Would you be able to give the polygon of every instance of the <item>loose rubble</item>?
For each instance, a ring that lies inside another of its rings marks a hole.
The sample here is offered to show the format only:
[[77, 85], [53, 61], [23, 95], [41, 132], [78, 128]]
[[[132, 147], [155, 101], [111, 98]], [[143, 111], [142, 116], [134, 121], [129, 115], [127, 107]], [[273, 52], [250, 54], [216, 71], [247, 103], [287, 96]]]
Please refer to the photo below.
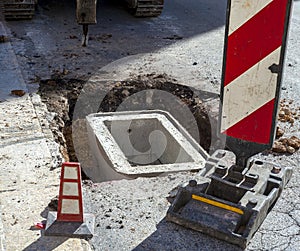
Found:
[[[150, 75], [135, 76], [127, 80], [109, 83], [107, 87], [107, 93], [105, 97], [102, 101], [99, 108], [98, 112], [111, 112], [116, 111], [120, 104], [128, 97], [142, 91], [151, 89], [156, 90], [162, 90], [172, 94], [179, 98], [178, 107], [175, 108], [180, 110], [183, 105], [187, 105], [191, 112], [194, 116], [198, 125], [201, 138], [201, 144], [204, 149], [208, 150], [210, 146], [211, 134], [211, 127], [207, 112], [202, 102], [199, 97], [195, 96], [191, 88], [178, 84], [176, 80], [166, 75], [148, 74]], [[72, 135], [72, 122], [74, 109], [76, 102], [85, 83], [84, 80], [60, 78], [53, 78], [55, 79], [41, 80], [39, 91], [43, 102], [47, 104], [49, 114], [50, 127], [54, 135], [55, 139], [61, 146], [60, 150], [66, 160], [74, 161], [78, 161], [74, 149]], [[144, 102], [139, 95], [131, 99], [130, 108], [134, 110], [136, 105]], [[79, 146], [80, 149], [84, 149], [85, 141], [81, 140], [80, 144], [83, 144], [83, 147]], [[78, 124], [85, 125], [85, 122], [75, 121]], [[95, 85], [95, 91], [98, 92], [98, 87]], [[151, 109], [150, 101], [148, 109]]]
[[272, 148], [273, 152], [280, 153], [288, 153], [292, 154], [293, 153], [300, 148], [300, 140], [298, 137], [294, 136], [293, 136], [289, 138], [280, 138], [277, 142], [276, 140]]
[[[276, 140], [272, 148], [272, 151], [276, 153], [285, 153], [292, 154], [299, 150], [300, 146], [300, 140], [299, 138], [295, 136], [287, 137], [283, 137], [283, 136], [285, 132], [282, 128], [278, 127], [277, 126], [276, 135]], [[280, 103], [280, 109], [278, 115], [278, 120], [283, 123], [288, 123], [291, 125], [289, 126], [294, 126], [295, 121], [300, 119], [300, 106], [299, 108], [295, 108], [291, 105], [293, 105], [293, 101], [291, 100], [289, 101], [285, 99], [283, 99]]]
[[21, 97], [25, 95], [27, 93], [23, 90], [12, 90], [11, 93], [11, 95], [13, 95]]
[[287, 122], [293, 125], [296, 119], [297, 121], [300, 117], [300, 107], [297, 109], [296, 109], [292, 107], [293, 101], [287, 101], [286, 99], [282, 99], [280, 103], [280, 109], [278, 115], [278, 120], [282, 122]]
[[0, 36], [0, 43], [4, 43], [9, 41], [9, 38], [7, 36], [1, 35]]

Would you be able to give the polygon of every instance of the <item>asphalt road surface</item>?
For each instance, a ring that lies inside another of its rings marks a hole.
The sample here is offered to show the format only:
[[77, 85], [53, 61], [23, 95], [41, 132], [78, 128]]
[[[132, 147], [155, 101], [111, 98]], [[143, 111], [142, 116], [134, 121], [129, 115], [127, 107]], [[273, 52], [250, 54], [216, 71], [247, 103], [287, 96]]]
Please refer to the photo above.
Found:
[[[158, 70], [180, 79], [180, 83], [210, 90], [218, 93], [220, 84], [223, 47], [226, 1], [220, 0], [165, 0], [165, 7], [161, 16], [157, 18], [138, 19], [130, 16], [122, 4], [116, 1], [100, 1], [98, 7], [98, 24], [91, 27], [89, 47], [81, 48], [81, 28], [75, 23], [75, 1], [45, 1], [40, 1], [36, 17], [32, 21], [10, 22], [9, 27], [14, 35], [12, 43], [30, 90], [37, 89], [39, 80], [49, 78], [58, 72], [68, 78], [94, 78], [103, 74], [103, 69], [118, 78], [118, 73], [125, 69], [134, 74], [146, 73], [150, 70]], [[131, 181], [126, 180], [97, 184], [84, 184], [86, 211], [96, 214], [96, 235], [90, 242], [94, 250], [240, 250], [229, 244], [166, 222], [164, 218], [166, 211], [170, 204], [166, 199], [169, 191], [177, 185], [190, 179], [192, 174], [182, 173], [152, 179], [141, 178]], [[297, 151], [294, 155], [283, 155], [275, 156], [271, 154], [258, 156], [286, 166], [291, 166], [295, 169], [292, 179], [281, 198], [254, 237], [247, 250], [284, 250], [295, 251], [300, 250], [300, 198], [299, 171], [300, 155]], [[300, 105], [299, 97], [300, 93], [300, 1], [294, 4], [283, 82], [282, 97], [292, 102], [292, 109], [298, 109]], [[288, 136], [299, 136], [299, 120], [292, 126], [285, 123], [280, 124]]]

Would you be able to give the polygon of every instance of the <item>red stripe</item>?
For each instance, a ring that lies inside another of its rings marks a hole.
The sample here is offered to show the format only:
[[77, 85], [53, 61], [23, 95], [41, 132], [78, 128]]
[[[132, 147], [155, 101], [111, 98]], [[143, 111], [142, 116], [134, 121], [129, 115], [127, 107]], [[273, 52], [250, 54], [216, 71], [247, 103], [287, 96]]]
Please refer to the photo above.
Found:
[[78, 222], [82, 223], [84, 221], [83, 216], [83, 215], [81, 212], [79, 215], [75, 214], [61, 214], [61, 219], [58, 219], [57, 217], [57, 221], [72, 222]]
[[80, 196], [65, 195], [64, 195], [63, 194], [61, 198], [64, 199], [80, 200], [79, 199]]
[[271, 132], [273, 120], [274, 103], [274, 99], [269, 102], [245, 118], [228, 129], [224, 133], [229, 136], [241, 139], [242, 140], [263, 144], [267, 144], [270, 142]]
[[64, 166], [71, 167], [75, 167], [76, 168], [80, 166], [80, 164], [76, 162], [64, 162], [62, 165], [63, 168]]
[[225, 86], [231, 82], [239, 76], [279, 47], [282, 43], [284, 33], [284, 29], [286, 10], [288, 0], [274, 0], [229, 36], [228, 39], [226, 61], [226, 67], [224, 85]]
[[76, 179], [64, 179], [62, 176], [63, 182], [77, 183], [79, 181]]

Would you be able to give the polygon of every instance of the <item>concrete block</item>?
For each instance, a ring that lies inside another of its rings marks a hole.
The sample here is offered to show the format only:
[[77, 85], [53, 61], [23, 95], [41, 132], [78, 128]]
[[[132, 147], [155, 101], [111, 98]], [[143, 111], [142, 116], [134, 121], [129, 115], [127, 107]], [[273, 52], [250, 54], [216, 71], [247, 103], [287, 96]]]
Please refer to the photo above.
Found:
[[90, 147], [95, 160], [95, 168], [88, 175], [96, 182], [112, 180], [135, 178], [141, 176], [151, 177], [163, 174], [169, 172], [174, 172], [192, 170], [198, 170], [203, 168], [208, 155], [180, 124], [168, 113], [160, 110], [155, 110], [151, 111], [138, 111], [126, 112], [104, 113], [98, 113], [87, 116], [87, 127]]
[[90, 214], [84, 214], [84, 222], [71, 222], [57, 221], [57, 212], [50, 211], [48, 215], [46, 227], [45, 232], [45, 236], [62, 236], [74, 238], [92, 238], [94, 233], [95, 217], [94, 215]]

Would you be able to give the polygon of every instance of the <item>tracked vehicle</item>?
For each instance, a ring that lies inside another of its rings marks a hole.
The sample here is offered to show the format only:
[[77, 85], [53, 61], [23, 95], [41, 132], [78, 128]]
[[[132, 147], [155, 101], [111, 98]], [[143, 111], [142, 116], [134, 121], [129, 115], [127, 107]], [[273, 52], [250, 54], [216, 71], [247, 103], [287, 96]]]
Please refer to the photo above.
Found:
[[[34, 15], [35, 11], [35, 7], [38, 1], [39, 0], [3, 0], [4, 17], [8, 20], [12, 20], [31, 19]], [[137, 17], [155, 17], [160, 15], [163, 9], [164, 0], [125, 0], [131, 13]], [[86, 0], [77, 0], [77, 5], [79, 1], [79, 6], [84, 5], [91, 9], [95, 7], [97, 1], [95, 0], [90, 1]]]
[[[88, 25], [92, 24], [96, 24], [96, 10], [97, 0], [77, 0], [77, 10], [76, 8], [77, 23], [83, 25], [83, 32], [82, 45], [85, 46], [87, 45], [88, 37]], [[129, 9], [133, 14], [134, 16], [139, 17], [155, 17], [161, 14], [163, 8], [164, 0], [124, 0], [127, 4]]]
[[126, 0], [126, 1], [128, 4], [129, 9], [131, 10], [134, 16], [139, 17], [155, 17], [160, 15], [163, 9], [164, 0]]
[[[4, 16], [6, 20], [15, 20], [30, 19], [34, 16], [35, 10], [38, 0], [3, 0], [3, 10]], [[76, 9], [77, 23], [83, 26], [83, 32], [82, 45], [85, 46], [87, 45], [88, 37], [88, 25], [96, 24], [96, 12], [97, 0], [76, 0]], [[128, 8], [133, 15], [137, 17], [156, 17], [160, 15], [163, 10], [164, 0], [124, 0], [127, 4]]]
[[35, 5], [37, 4], [37, 0], [3, 0], [3, 13], [6, 20], [15, 20], [30, 19], [34, 16], [35, 10]]

